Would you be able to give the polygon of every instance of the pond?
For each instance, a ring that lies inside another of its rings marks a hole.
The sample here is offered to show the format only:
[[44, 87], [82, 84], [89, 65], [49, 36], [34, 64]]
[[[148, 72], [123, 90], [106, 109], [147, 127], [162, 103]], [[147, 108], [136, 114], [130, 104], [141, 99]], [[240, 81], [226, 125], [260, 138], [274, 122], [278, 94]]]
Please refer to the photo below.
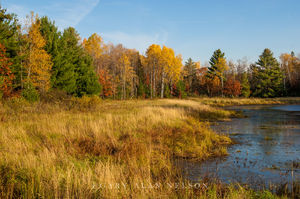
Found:
[[254, 188], [259, 188], [263, 185], [269, 187], [273, 184], [286, 184], [290, 185], [300, 180], [300, 105], [272, 106], [266, 106], [257, 105], [253, 106], [229, 107], [231, 109], [243, 112], [246, 117], [233, 119], [227, 122], [219, 122], [211, 126], [216, 132], [228, 134], [237, 144], [230, 146], [228, 150], [229, 154], [227, 157], [219, 158], [215, 158], [211, 160], [203, 162], [197, 162], [186, 160], [180, 160], [179, 164], [182, 168], [187, 178], [192, 181], [196, 182], [204, 178], [217, 179], [225, 183], [237, 183], [247, 184]]

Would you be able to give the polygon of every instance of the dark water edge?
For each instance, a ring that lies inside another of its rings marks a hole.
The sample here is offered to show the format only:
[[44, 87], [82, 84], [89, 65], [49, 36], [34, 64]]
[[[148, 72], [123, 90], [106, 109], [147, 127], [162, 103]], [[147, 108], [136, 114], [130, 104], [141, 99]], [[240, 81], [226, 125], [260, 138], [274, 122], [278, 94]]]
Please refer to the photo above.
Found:
[[187, 178], [193, 182], [198, 182], [204, 179], [214, 179], [226, 183], [234, 183], [247, 184], [250, 188], [257, 189], [267, 188], [272, 189], [272, 187], [277, 188], [284, 185], [289, 189], [296, 184], [300, 185], [300, 105], [271, 106], [261, 105], [230, 107], [228, 109], [244, 112], [245, 118], [235, 118], [231, 121], [219, 122], [210, 127], [218, 133], [228, 134], [237, 143], [228, 148], [229, 155], [227, 157], [217, 158], [202, 162], [197, 162], [189, 160], [177, 160], [177, 164]]

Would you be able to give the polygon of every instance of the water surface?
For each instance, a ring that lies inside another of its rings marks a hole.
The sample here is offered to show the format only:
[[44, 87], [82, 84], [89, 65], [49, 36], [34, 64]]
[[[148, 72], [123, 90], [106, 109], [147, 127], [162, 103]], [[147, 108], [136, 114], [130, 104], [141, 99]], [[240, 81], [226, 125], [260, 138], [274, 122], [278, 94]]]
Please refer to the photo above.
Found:
[[189, 179], [196, 182], [206, 177], [212, 178], [216, 178], [226, 183], [245, 183], [249, 184], [253, 187], [257, 187], [263, 185], [269, 186], [271, 184], [281, 184], [286, 183], [290, 184], [300, 180], [300, 170], [299, 166], [300, 160], [300, 105], [274, 106], [256, 106], [229, 107], [231, 109], [238, 110], [243, 112], [246, 118], [234, 119], [228, 122], [219, 122], [211, 127], [217, 132], [229, 134], [231, 138], [238, 143], [229, 147], [228, 151], [230, 155], [224, 158], [217, 158], [204, 162], [180, 161], [179, 163]]

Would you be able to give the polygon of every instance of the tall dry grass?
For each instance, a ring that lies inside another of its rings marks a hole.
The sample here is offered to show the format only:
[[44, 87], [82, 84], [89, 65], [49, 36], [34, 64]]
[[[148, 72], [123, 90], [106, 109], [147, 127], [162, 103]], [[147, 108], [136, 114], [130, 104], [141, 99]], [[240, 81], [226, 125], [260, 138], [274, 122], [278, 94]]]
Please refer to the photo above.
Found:
[[215, 198], [215, 196], [240, 198], [247, 191], [242, 188], [224, 192], [214, 186], [206, 190], [184, 189], [173, 189], [169, 185], [175, 183], [186, 183], [172, 163], [173, 158], [187, 158], [204, 159], [214, 156], [227, 155], [226, 146], [232, 142], [227, 136], [214, 133], [206, 121], [211, 118], [216, 119], [227, 118], [231, 116], [233, 112], [211, 107], [192, 100], [116, 101], [101, 102], [94, 99], [85, 98], [65, 103], [45, 103], [29, 104], [17, 98], [0, 106], [0, 198], [180, 198], [203, 197]]
[[268, 98], [224, 98], [218, 97], [212, 98], [205, 97], [201, 98], [190, 98], [190, 100], [191, 100], [202, 103], [203, 104], [217, 106], [226, 106], [245, 105], [274, 105], [279, 104], [277, 105], [284, 104], [300, 104], [300, 97], [296, 97]]

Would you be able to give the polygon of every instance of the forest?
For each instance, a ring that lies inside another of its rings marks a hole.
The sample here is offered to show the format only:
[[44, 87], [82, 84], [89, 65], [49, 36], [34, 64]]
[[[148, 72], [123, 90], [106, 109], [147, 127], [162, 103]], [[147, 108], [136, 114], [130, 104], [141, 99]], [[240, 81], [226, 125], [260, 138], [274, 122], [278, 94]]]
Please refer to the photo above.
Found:
[[54, 93], [63, 92], [68, 95], [78, 97], [95, 95], [105, 99], [122, 99], [169, 98], [173, 97], [182, 98], [189, 96], [200, 96], [255, 97], [271, 97], [296, 96], [300, 94], [300, 58], [296, 56], [294, 52], [281, 54], [280, 61], [276, 59], [270, 49], [264, 49], [257, 62], [249, 64], [246, 58], [234, 62], [227, 59], [224, 52], [218, 49], [213, 53], [208, 66], [202, 66], [199, 61], [194, 61], [190, 58], [183, 64], [182, 56], [175, 53], [174, 49], [156, 44], [149, 46], [144, 55], [133, 49], [128, 49], [121, 44], [104, 43], [103, 39], [96, 32], [88, 38], [82, 39], [76, 30], [70, 27], [61, 32], [47, 16], [40, 17], [33, 13], [27, 16], [25, 24], [20, 24], [15, 14], [7, 13], [6, 9], [1, 8], [0, 35], [0, 55], [1, 59], [0, 84], [1, 98], [22, 97], [29, 101], [36, 101], [43, 95], [50, 92]]

